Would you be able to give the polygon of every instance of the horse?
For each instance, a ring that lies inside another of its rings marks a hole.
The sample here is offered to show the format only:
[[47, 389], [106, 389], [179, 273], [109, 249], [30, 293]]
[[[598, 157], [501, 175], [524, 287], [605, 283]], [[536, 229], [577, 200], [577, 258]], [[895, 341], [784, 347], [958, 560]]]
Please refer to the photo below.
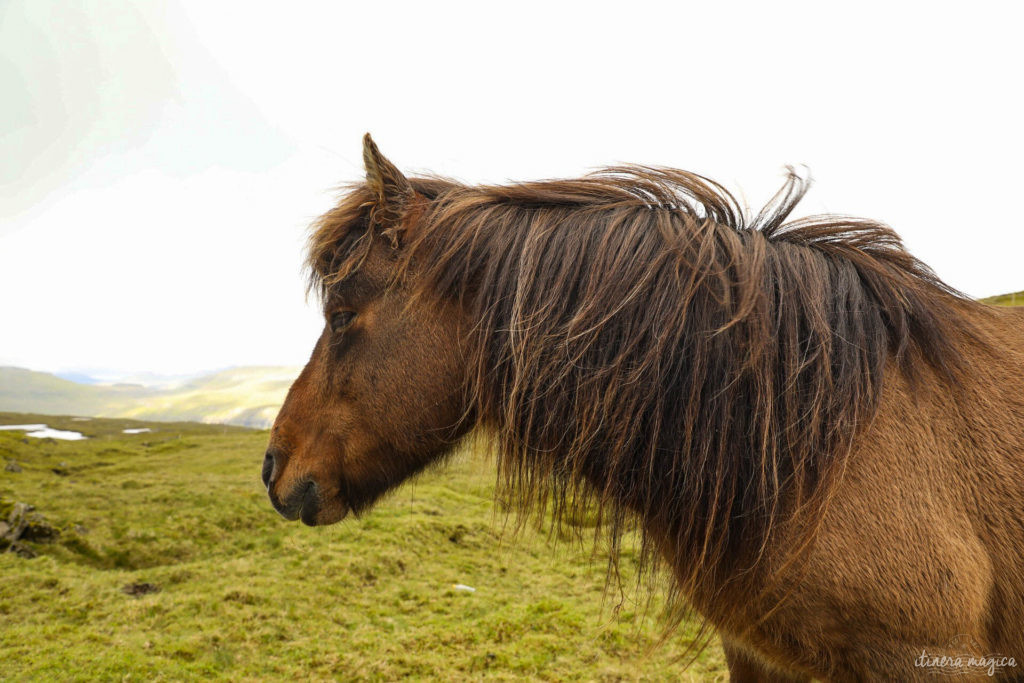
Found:
[[496, 453], [500, 490], [526, 512], [545, 511], [560, 521], [595, 509], [613, 559], [622, 534], [639, 527], [644, 563], [669, 571], [673, 593], [720, 636], [732, 680], [921, 680], [938, 671], [976, 677], [1017, 674], [1024, 646], [1024, 310], [993, 308], [957, 292], [906, 250], [895, 231], [875, 220], [829, 215], [787, 221], [810, 182], [791, 170], [778, 194], [752, 219], [725, 188], [704, 176], [675, 169], [634, 165], [610, 167], [576, 179], [477, 187], [434, 176], [406, 176], [364, 137], [365, 180], [349, 186], [338, 204], [313, 224], [308, 245], [309, 287], [322, 304], [325, 326], [273, 425], [261, 473], [273, 507], [287, 519], [323, 526], [366, 511], [384, 494], [446, 456], [472, 434], [486, 434]]

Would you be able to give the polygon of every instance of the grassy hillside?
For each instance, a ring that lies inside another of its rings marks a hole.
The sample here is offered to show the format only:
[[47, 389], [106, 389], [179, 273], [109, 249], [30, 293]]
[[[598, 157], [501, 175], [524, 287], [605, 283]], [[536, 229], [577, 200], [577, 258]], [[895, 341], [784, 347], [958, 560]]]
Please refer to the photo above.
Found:
[[247, 367], [230, 369], [196, 379], [182, 386], [160, 392], [142, 401], [116, 407], [107, 414], [145, 419], [169, 419], [231, 424], [254, 427], [270, 427], [291, 384], [299, 372], [299, 368], [281, 367]]
[[1024, 292], [1013, 292], [980, 299], [985, 303], [1002, 306], [1019, 306], [1024, 305]]
[[[605, 564], [569, 542], [550, 543], [542, 530], [513, 540], [493, 514], [493, 468], [466, 455], [404, 487], [366, 517], [315, 530], [281, 520], [269, 506], [258, 475], [267, 433], [231, 427], [0, 414], [0, 424], [43, 422], [57, 428], [83, 431], [90, 439], [71, 443], [33, 439], [0, 430], [0, 519], [6, 518], [14, 501], [30, 503], [61, 531], [56, 541], [27, 543], [35, 558], [0, 552], [0, 642], [4, 679], [282, 679], [392, 680], [405, 676], [424, 679], [675, 680], [725, 680], [724, 663], [718, 644], [711, 644], [685, 673], [682, 668], [683, 636], [652, 650], [659, 628], [656, 618], [638, 619], [641, 608], [628, 588], [634, 559], [629, 549], [622, 558], [628, 596], [617, 610], [618, 592], [603, 600]], [[128, 427], [154, 429], [150, 434], [123, 435]], [[453, 584], [471, 585], [476, 592], [455, 591]], [[21, 472], [2, 469], [13, 461]]]
[[199, 378], [178, 386], [151, 388], [135, 385], [117, 385], [113, 386], [80, 384], [45, 373], [10, 367], [0, 367], [0, 410], [58, 415], [64, 414], [94, 416], [121, 417], [169, 421], [194, 421], [212, 423], [224, 423], [255, 427], [269, 427], [299, 369], [290, 367], [247, 367], [230, 369]]
[[0, 367], [0, 410], [14, 410], [29, 413], [66, 414], [91, 415], [100, 414], [114, 406], [144, 402], [152, 392], [138, 385], [95, 386], [78, 383], [57, 377], [51, 374], [12, 367]]

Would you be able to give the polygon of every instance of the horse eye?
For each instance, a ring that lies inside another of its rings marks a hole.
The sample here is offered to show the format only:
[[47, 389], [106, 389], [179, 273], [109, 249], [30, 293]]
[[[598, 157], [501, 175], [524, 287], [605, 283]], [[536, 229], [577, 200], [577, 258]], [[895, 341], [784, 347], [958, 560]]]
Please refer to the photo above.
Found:
[[336, 333], [342, 331], [350, 326], [356, 316], [355, 311], [340, 311], [331, 315], [330, 324], [331, 330]]

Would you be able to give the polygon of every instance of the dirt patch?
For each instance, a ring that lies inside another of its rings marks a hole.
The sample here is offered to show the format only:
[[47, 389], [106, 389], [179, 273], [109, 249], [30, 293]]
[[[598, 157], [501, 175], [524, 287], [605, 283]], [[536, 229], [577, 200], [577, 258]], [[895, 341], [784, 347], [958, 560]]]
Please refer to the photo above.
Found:
[[144, 595], [159, 592], [161, 588], [155, 584], [146, 582], [134, 582], [125, 585], [120, 590], [127, 595], [138, 597]]

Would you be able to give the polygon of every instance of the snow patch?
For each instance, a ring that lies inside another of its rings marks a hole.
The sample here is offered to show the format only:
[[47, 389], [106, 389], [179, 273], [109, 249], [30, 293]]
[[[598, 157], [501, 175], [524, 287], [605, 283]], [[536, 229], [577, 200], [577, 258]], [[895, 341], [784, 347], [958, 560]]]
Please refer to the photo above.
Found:
[[25, 425], [0, 425], [0, 430], [14, 430], [25, 431], [27, 436], [37, 438], [49, 438], [65, 440], [81, 440], [86, 438], [81, 432], [60, 430], [50, 428], [45, 424], [27, 424]]

